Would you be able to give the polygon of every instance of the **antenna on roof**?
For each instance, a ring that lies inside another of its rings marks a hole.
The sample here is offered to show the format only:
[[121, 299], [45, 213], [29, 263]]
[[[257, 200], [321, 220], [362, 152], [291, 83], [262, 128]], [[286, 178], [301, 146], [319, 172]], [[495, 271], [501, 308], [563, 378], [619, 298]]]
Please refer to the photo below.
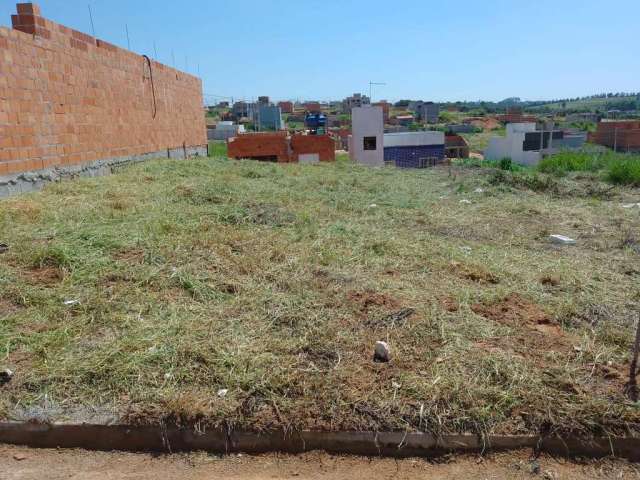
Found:
[[386, 86], [386, 83], [378, 82], [374, 82], [370, 81], [369, 83], [370, 91], [369, 100], [372, 104], [373, 100], [372, 95], [373, 90], [373, 86]]

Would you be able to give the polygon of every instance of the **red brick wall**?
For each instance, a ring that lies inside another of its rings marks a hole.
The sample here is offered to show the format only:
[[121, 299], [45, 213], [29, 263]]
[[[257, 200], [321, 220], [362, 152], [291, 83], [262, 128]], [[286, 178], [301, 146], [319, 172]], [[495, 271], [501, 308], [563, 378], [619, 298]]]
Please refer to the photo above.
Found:
[[246, 158], [277, 157], [278, 162], [290, 162], [287, 132], [283, 132], [263, 133], [254, 133], [239, 135], [227, 141], [228, 150], [227, 157], [239, 159]]
[[294, 109], [294, 106], [292, 102], [288, 101], [282, 101], [278, 103], [278, 105], [281, 109], [282, 114], [283, 113], [293, 113]]
[[309, 154], [318, 153], [320, 161], [335, 161], [335, 142], [329, 135], [293, 135], [291, 138], [291, 147], [293, 159], [294, 162], [298, 162], [300, 154]]
[[304, 104], [304, 109], [309, 112], [320, 112], [321, 110], [321, 105], [317, 102], [308, 102]]
[[636, 151], [640, 150], [640, 121], [608, 121], [608, 122], [598, 122], [596, 132], [592, 133], [589, 138], [592, 142], [612, 148], [616, 147], [620, 151]]
[[255, 133], [243, 134], [228, 140], [228, 157], [237, 159], [252, 158], [277, 157], [278, 163], [298, 162], [300, 154], [318, 153], [320, 161], [335, 161], [335, 141], [329, 136], [297, 135], [287, 136], [287, 132]]
[[[153, 89], [149, 69], [143, 57], [50, 21], [40, 16], [39, 7], [31, 4], [18, 4], [18, 15], [12, 16], [13, 30], [0, 27], [0, 176], [58, 166], [65, 166], [105, 159], [144, 154], [173, 148], [206, 145], [206, 130], [203, 113], [202, 88], [200, 79], [152, 61]], [[155, 117], [153, 95], [155, 89]]]

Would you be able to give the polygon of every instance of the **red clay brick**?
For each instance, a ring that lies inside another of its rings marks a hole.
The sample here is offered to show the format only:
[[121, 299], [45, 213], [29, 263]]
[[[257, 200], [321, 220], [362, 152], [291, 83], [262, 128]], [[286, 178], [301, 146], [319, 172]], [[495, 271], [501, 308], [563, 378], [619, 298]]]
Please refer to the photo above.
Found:
[[32, 15], [39, 16], [41, 15], [41, 11], [38, 5], [34, 3], [17, 3], [17, 10], [18, 14]]
[[320, 161], [335, 161], [335, 142], [329, 135], [293, 135], [291, 138], [291, 147], [293, 154], [293, 161], [299, 161], [299, 155], [304, 154], [319, 154]]

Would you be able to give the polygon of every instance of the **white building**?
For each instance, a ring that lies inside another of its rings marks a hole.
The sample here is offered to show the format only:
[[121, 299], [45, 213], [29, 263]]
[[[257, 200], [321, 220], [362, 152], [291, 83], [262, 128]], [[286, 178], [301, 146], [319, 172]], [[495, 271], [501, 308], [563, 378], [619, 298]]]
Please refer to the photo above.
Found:
[[226, 140], [233, 137], [237, 136], [239, 134], [245, 133], [245, 129], [244, 125], [237, 125], [230, 121], [221, 121], [214, 125], [215, 128], [209, 128], [212, 126], [208, 126], [207, 131], [208, 140]]
[[495, 137], [490, 140], [489, 145], [485, 152], [485, 160], [500, 160], [506, 158], [510, 158], [512, 162], [527, 165], [536, 165], [544, 156], [553, 154], [565, 150], [581, 148], [586, 140], [586, 132], [567, 132], [550, 128], [543, 131], [537, 130], [535, 123], [511, 123], [506, 125], [506, 137]]
[[384, 166], [384, 130], [383, 111], [382, 107], [376, 106], [364, 106], [352, 108], [352, 134], [349, 138], [349, 153], [352, 161], [370, 166]]

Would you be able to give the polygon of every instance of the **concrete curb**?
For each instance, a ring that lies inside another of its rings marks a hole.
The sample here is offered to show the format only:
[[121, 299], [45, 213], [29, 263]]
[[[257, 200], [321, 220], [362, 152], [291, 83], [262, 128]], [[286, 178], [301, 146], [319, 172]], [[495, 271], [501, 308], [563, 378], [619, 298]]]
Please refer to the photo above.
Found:
[[272, 452], [299, 453], [316, 450], [337, 454], [395, 457], [435, 457], [448, 453], [483, 453], [531, 448], [535, 452], [542, 452], [565, 457], [603, 457], [612, 455], [640, 463], [640, 438], [622, 438], [618, 437], [587, 439], [574, 437], [506, 436], [495, 435], [483, 438], [471, 435], [450, 435], [438, 437], [429, 434], [394, 432], [270, 432], [261, 434], [246, 432], [227, 432], [221, 429], [202, 431], [172, 427], [152, 426], [98, 425], [84, 424], [78, 425], [22, 423], [0, 423], [0, 443], [19, 445], [37, 448], [78, 448], [101, 451], [162, 452], [207, 451], [220, 454], [239, 453], [255, 454]]
[[159, 158], [183, 159], [195, 156], [207, 157], [208, 153], [208, 144], [199, 146], [189, 146], [179, 147], [143, 154], [106, 159], [74, 165], [60, 166], [48, 169], [18, 173], [6, 176], [0, 176], [0, 198], [5, 198], [23, 193], [27, 193], [40, 190], [48, 183], [81, 177], [95, 177], [109, 175], [115, 170], [130, 164], [137, 163]]

